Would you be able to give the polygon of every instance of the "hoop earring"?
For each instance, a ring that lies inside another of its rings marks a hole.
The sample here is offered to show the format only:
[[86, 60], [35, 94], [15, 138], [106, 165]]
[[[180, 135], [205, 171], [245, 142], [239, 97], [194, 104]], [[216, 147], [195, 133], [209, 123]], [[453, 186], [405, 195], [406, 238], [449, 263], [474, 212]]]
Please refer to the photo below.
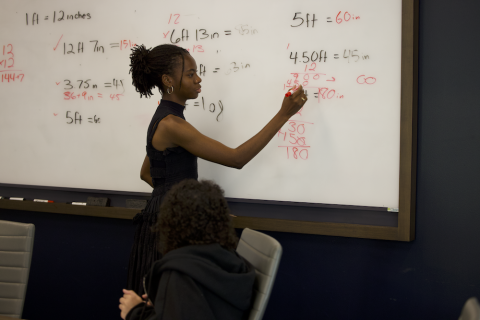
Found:
[[[168, 88], [167, 89], [167, 94], [172, 94], [174, 90], [174, 87], [172, 86]], [[168, 90], [172, 89], [171, 90], [171, 91]]]

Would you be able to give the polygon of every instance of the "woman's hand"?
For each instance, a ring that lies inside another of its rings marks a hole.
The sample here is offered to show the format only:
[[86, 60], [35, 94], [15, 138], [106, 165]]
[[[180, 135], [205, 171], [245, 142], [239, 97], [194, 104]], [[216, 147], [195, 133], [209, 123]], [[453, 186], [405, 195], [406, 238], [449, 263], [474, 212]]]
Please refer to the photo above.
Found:
[[124, 294], [122, 298], [121, 297], [119, 301], [120, 303], [119, 308], [121, 311], [121, 319], [125, 319], [130, 310], [138, 304], [143, 302], [142, 298], [139, 297], [134, 291], [130, 290], [123, 289]]
[[[285, 97], [282, 104], [280, 112], [285, 115], [289, 118], [296, 114], [303, 106], [306, 102], [308, 100], [305, 94], [302, 86], [300, 85], [289, 97]], [[291, 90], [295, 90], [294, 86]]]

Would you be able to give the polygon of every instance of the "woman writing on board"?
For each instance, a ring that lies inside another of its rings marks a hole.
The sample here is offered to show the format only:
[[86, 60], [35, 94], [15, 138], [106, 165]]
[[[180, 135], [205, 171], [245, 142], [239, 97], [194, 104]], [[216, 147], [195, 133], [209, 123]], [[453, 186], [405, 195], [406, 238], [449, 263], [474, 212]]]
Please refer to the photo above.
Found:
[[308, 99], [301, 87], [288, 97], [285, 97], [279, 111], [262, 130], [237, 148], [230, 148], [217, 141], [202, 134], [187, 122], [183, 114], [187, 100], [196, 99], [201, 91], [201, 79], [197, 74], [197, 64], [188, 51], [178, 46], [165, 44], [148, 50], [142, 45], [132, 49], [130, 69], [134, 86], [141, 96], [151, 97], [153, 89], [157, 86], [162, 95], [162, 99], [152, 119], [147, 132], [147, 154], [141, 168], [141, 179], [154, 188], [152, 196], [144, 210], [135, 216], [134, 221], [137, 225], [132, 251], [130, 256], [127, 287], [140, 294], [142, 290], [142, 279], [156, 260], [162, 257], [156, 247], [155, 235], [150, 228], [156, 223], [160, 205], [165, 194], [173, 185], [185, 179], [197, 179], [197, 157], [226, 166], [240, 169], [258, 154], [289, 119], [300, 110]]

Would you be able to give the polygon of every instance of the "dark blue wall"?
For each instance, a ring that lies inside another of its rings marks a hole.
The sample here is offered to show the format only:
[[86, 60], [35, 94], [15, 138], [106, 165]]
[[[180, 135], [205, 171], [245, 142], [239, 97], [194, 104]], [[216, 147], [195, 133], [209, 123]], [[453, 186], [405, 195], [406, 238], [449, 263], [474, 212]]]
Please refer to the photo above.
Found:
[[[416, 241], [409, 243], [269, 232], [284, 246], [284, 254], [265, 319], [457, 319], [464, 302], [471, 296], [480, 296], [480, 99], [477, 95], [480, 91], [480, 0], [420, 0], [419, 91], [417, 206]], [[133, 229], [130, 221], [65, 215], [1, 210], [0, 219], [35, 223], [37, 228], [32, 268], [23, 317], [33, 319], [118, 319], [117, 302], [126, 277], [126, 270]]]

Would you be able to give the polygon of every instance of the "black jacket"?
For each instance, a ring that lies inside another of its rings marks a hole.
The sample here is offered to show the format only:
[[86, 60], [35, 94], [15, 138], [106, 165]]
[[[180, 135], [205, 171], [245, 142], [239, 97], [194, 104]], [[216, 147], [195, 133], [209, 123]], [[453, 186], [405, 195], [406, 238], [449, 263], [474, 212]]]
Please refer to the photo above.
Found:
[[145, 279], [146, 290], [149, 298], [153, 303], [153, 307], [146, 307], [144, 303], [139, 304], [128, 313], [126, 320], [149, 319], [153, 320], [184, 319], [192, 320], [197, 319], [244, 319], [248, 314], [251, 304], [251, 300], [255, 275], [255, 270], [244, 258], [223, 248], [218, 244], [211, 244], [207, 245], [194, 245], [180, 248], [169, 252], [161, 259], [156, 262]]

